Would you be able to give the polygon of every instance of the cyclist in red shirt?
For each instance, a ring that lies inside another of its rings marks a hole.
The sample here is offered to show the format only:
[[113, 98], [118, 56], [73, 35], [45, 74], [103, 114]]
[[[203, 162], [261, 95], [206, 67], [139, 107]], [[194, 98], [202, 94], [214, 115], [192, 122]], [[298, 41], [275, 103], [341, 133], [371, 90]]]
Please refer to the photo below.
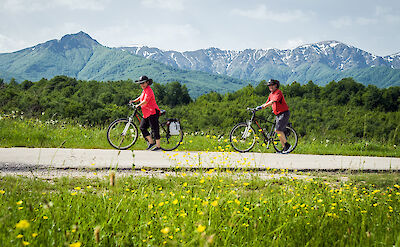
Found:
[[[160, 144], [159, 123], [158, 119], [160, 114], [160, 110], [156, 102], [155, 98], [154, 93], [150, 86], [153, 81], [146, 76], [142, 76], [137, 80], [135, 82], [140, 84], [141, 88], [143, 89], [142, 93], [139, 97], [134, 100], [131, 100], [130, 103], [140, 101], [140, 102], [136, 107], [141, 106], [143, 117], [140, 124], [140, 129], [143, 135], [148, 142], [149, 143], [147, 149], [148, 150], [156, 151], [161, 150]], [[149, 128], [150, 126], [153, 134], [154, 134], [155, 142], [154, 141], [147, 129]]]
[[271, 93], [270, 93], [268, 98], [266, 102], [262, 105], [257, 107], [256, 109], [259, 110], [263, 109], [269, 106], [272, 106], [273, 111], [276, 116], [276, 121], [275, 132], [277, 133], [281, 143], [283, 147], [282, 153], [286, 153], [292, 146], [287, 142], [284, 132], [289, 121], [290, 113], [289, 109], [282, 92], [279, 88], [280, 84], [279, 80], [270, 79], [267, 84], [268, 87]]

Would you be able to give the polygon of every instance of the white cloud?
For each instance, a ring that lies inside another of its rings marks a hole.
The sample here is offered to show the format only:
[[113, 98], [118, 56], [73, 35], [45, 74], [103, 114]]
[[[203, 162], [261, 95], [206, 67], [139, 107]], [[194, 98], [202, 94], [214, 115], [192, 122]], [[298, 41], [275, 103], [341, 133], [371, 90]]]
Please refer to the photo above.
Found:
[[186, 24], [179, 25], [169, 24], [161, 24], [154, 26], [149, 26], [145, 23], [140, 22], [136, 22], [134, 27], [128, 23], [121, 25], [108, 27], [93, 33], [93, 38], [97, 39], [102, 44], [110, 47], [131, 46], [135, 46], [139, 44], [163, 49], [183, 51], [192, 49], [198, 46], [200, 30], [195, 29], [192, 25]]
[[104, 9], [106, 4], [112, 0], [50, 0], [52, 1], [44, 0], [3, 0], [0, 4], [0, 11], [23, 12], [31, 12], [42, 11], [48, 9], [57, 8], [61, 7], [62, 8], [66, 8], [72, 10], [91, 10], [95, 11]]
[[394, 13], [392, 8], [390, 8], [378, 6], [379, 7], [376, 7], [375, 15], [380, 19], [384, 20], [387, 23], [392, 24], [396, 24], [400, 23], [400, 17], [398, 13]]
[[73, 10], [81, 9], [84, 10], [93, 10], [95, 11], [100, 10], [104, 10], [106, 5], [111, 0], [53, 0], [54, 4], [57, 5], [63, 6]]
[[306, 43], [304, 40], [300, 39], [290, 39], [292, 40], [287, 40], [283, 47], [281, 48], [288, 49], [292, 49], [300, 46]]
[[355, 19], [355, 23], [357, 23], [359, 25], [368, 25], [377, 24], [378, 22], [378, 20], [374, 18], [367, 18], [363, 17], [359, 17]]
[[1, 34], [0, 35], [0, 52], [2, 53], [13, 52], [18, 50], [24, 48], [28, 47], [28, 44], [25, 42], [20, 40], [16, 40], [14, 39]]
[[183, 5], [184, 0], [142, 0], [141, 2], [143, 6], [150, 8], [158, 8], [171, 10], [176, 11], [180, 11], [184, 10], [184, 3]]
[[336, 28], [339, 29], [350, 26], [354, 25], [353, 24], [353, 19], [349, 17], [342, 17], [335, 19], [331, 21], [330, 22], [331, 25]]
[[390, 24], [395, 24], [400, 23], [400, 16], [393, 12], [395, 11], [391, 8], [378, 6], [375, 8], [375, 12], [373, 15], [366, 17], [354, 17], [344, 16], [340, 17], [337, 19], [330, 21], [330, 24], [334, 27], [340, 29], [345, 27], [354, 26], [367, 26], [381, 23]]
[[260, 5], [254, 9], [242, 10], [244, 9], [233, 9], [231, 12], [232, 14], [258, 20], [268, 20], [278, 22], [290, 22], [298, 20], [307, 18], [307, 14], [300, 10], [294, 10], [283, 12], [274, 11], [269, 9], [264, 5]]

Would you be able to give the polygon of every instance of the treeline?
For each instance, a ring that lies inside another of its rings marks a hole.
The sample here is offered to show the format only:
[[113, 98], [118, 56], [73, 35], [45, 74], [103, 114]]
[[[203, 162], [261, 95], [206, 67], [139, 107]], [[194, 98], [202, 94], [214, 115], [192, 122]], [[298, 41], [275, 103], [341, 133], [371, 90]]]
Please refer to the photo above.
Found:
[[[65, 76], [57, 76], [50, 80], [42, 79], [38, 82], [24, 81], [20, 84], [17, 84], [14, 79], [7, 83], [0, 79], [0, 111], [7, 113], [14, 111], [22, 111], [27, 117], [38, 117], [56, 119], [73, 119], [82, 123], [86, 123], [98, 125], [107, 125], [111, 119], [127, 115], [130, 110], [126, 106], [129, 100], [136, 98], [141, 94], [142, 90], [139, 85], [130, 80], [101, 82], [95, 81], [86, 81], [78, 80]], [[182, 85], [178, 82], [172, 82], [164, 85], [155, 82], [152, 86], [159, 104], [171, 107], [178, 105], [187, 104], [192, 101], [185, 85]]]
[[[394, 87], [382, 89], [372, 86], [365, 86], [356, 82], [351, 78], [345, 78], [338, 82], [333, 81], [323, 87], [317, 85], [310, 81], [302, 85], [296, 82], [281, 87], [291, 111], [291, 121], [300, 135], [306, 138], [322, 138], [350, 142], [362, 139], [369, 140], [376, 140], [387, 143], [400, 144], [400, 87]], [[17, 110], [23, 111], [25, 115], [34, 117], [64, 119], [72, 119], [85, 124], [106, 125], [115, 118], [126, 116], [130, 111], [126, 106], [127, 102], [141, 93], [140, 87], [130, 80], [110, 82], [82, 81], [63, 76], [57, 76], [50, 80], [43, 79], [37, 82], [24, 81], [21, 85], [14, 82], [5, 83], [0, 79], [0, 111], [7, 113]], [[269, 92], [266, 81], [262, 81], [255, 87], [250, 85], [232, 93], [221, 94], [214, 92], [200, 96], [193, 101], [190, 97], [186, 87], [177, 82], [165, 84], [154, 83], [152, 87], [160, 107], [167, 109], [169, 116], [175, 116], [180, 118], [186, 131], [210, 132], [227, 135], [234, 124], [245, 121], [249, 116], [246, 107], [253, 107], [264, 103], [268, 96]], [[272, 110], [264, 110], [257, 113], [260, 117], [273, 119]]]

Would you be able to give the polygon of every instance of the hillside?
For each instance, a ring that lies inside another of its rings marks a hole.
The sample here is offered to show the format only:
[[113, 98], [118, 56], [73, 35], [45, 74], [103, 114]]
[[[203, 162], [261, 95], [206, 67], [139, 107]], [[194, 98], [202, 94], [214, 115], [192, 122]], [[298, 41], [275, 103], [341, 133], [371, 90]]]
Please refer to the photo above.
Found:
[[153, 61], [118, 49], [110, 48], [103, 46], [93, 39], [86, 33], [81, 32], [79, 33], [65, 36], [60, 40], [53, 40], [28, 48], [12, 53], [0, 54], [0, 77], [9, 81], [12, 77], [21, 82], [24, 80], [36, 81], [42, 78], [52, 78], [57, 75], [63, 75], [83, 80], [97, 80], [101, 81], [135, 79], [145, 74], [151, 77], [154, 81], [162, 83], [177, 81], [186, 85], [192, 97], [196, 97], [202, 94], [212, 91], [217, 91], [222, 93], [236, 90], [248, 84], [241, 80], [219, 75], [214, 75], [199, 71], [191, 71], [174, 68], [159, 62]]

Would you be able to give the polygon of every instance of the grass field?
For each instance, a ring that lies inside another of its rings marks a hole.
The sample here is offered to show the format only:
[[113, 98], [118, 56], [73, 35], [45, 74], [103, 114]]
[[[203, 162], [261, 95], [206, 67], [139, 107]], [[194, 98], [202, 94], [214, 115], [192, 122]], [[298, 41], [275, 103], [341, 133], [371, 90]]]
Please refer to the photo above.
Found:
[[[0, 121], [0, 147], [50, 147], [83, 148], [108, 149], [112, 148], [107, 141], [106, 136], [107, 127], [96, 126], [92, 127], [71, 123], [62, 123], [54, 121], [48, 121], [44, 122], [34, 119], [16, 119], [2, 118]], [[319, 137], [307, 136], [299, 139], [299, 143], [294, 153], [313, 154], [361, 155], [370, 156], [377, 156], [400, 157], [400, 152], [396, 145], [361, 139], [355, 142], [348, 140], [344, 137]], [[229, 143], [229, 130], [225, 133], [187, 133], [184, 137], [183, 143], [178, 150], [189, 151], [233, 151]], [[268, 149], [258, 142], [252, 152], [274, 152], [273, 148]], [[137, 142], [131, 149], [145, 149], [146, 145], [141, 135]]]
[[160, 178], [152, 177], [122, 177], [116, 176], [112, 186], [109, 178], [99, 177], [94, 179], [78, 178], [62, 178], [46, 181], [39, 179], [16, 177], [2, 177], [0, 181], [0, 243], [4, 246], [125, 246], [225, 246], [400, 246], [400, 194], [399, 177], [396, 173], [355, 175], [349, 174], [334, 175], [330, 174], [288, 174], [284, 171], [270, 175], [271, 179], [262, 179], [255, 173], [226, 174], [215, 171], [188, 174], [181, 172]]
[[[122, 175], [111, 170], [107, 176], [97, 175], [96, 171], [88, 171], [92, 177], [62, 177], [50, 179], [0, 175], [0, 246], [6, 246], [241, 246], [400, 246], [400, 178], [397, 173], [370, 174], [366, 173], [306, 173], [274, 169], [255, 174], [250, 170], [224, 171], [219, 170], [197, 171], [192, 172], [177, 169], [163, 174], [142, 176]], [[0, 147], [30, 147], [105, 148], [110, 148], [105, 137], [106, 127], [89, 127], [76, 124], [47, 121], [2, 118], [0, 122]], [[309, 137], [301, 139], [295, 153], [400, 156], [396, 146], [361, 140], [357, 143], [346, 143], [344, 139], [333, 140]], [[185, 135], [180, 150], [231, 151], [226, 134], [194, 133]], [[145, 149], [145, 142], [140, 138], [134, 149]], [[273, 152], [258, 144], [254, 152]]]

